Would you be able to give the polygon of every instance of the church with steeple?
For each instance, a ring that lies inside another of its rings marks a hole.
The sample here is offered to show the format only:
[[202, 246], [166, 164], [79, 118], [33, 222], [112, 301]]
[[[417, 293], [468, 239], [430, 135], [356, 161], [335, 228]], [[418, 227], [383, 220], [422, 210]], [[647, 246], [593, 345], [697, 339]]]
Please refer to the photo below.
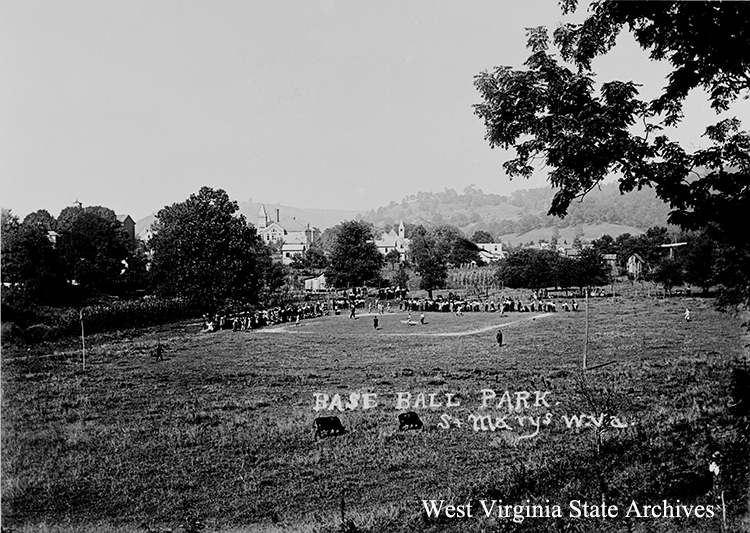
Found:
[[269, 216], [265, 205], [261, 205], [257, 220], [256, 229], [265, 244], [275, 243], [280, 246], [282, 264], [289, 264], [293, 261], [295, 253], [301, 255], [315, 242], [320, 238], [320, 230], [316, 228], [311, 228], [310, 224], [303, 224], [294, 217], [281, 218], [279, 208], [275, 209], [275, 217]]
[[405, 261], [409, 250], [410, 239], [405, 238], [405, 227], [403, 221], [401, 219], [397, 233], [393, 228], [388, 232], [383, 234], [380, 238], [375, 240], [374, 242], [380, 252], [384, 255], [393, 250], [396, 250], [401, 256], [401, 262]]

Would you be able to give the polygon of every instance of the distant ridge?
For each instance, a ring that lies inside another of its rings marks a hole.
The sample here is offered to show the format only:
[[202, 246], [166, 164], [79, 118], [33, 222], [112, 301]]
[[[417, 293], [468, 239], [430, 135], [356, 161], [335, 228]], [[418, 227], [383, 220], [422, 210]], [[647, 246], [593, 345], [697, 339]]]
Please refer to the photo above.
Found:
[[408, 224], [421, 224], [425, 226], [450, 225], [457, 227], [468, 237], [481, 230], [489, 233], [497, 240], [515, 244], [548, 239], [553, 227], [557, 227], [562, 235], [567, 235], [566, 229], [581, 228], [585, 231], [585, 240], [595, 239], [606, 233], [614, 237], [624, 233], [639, 234], [653, 226], [667, 226], [669, 207], [655, 196], [654, 190], [646, 188], [621, 195], [616, 183], [608, 183], [592, 191], [581, 201], [573, 201], [565, 218], [553, 217], [547, 215], [555, 191], [548, 187], [518, 190], [507, 196], [486, 194], [472, 186], [466, 188], [461, 195], [451, 188], [439, 193], [422, 192], [406, 197], [399, 203], [393, 201], [388, 205], [366, 213], [362, 218], [378, 227], [390, 227], [402, 220]]

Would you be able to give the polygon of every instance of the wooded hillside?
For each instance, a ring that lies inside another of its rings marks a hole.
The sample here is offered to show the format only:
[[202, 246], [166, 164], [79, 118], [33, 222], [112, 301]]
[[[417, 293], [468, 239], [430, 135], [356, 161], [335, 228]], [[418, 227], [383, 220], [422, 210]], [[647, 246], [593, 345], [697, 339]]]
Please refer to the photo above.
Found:
[[568, 215], [563, 219], [546, 215], [553, 196], [553, 189], [541, 188], [519, 190], [508, 196], [485, 193], [480, 189], [469, 186], [460, 194], [451, 188], [439, 193], [422, 192], [406, 197], [399, 203], [393, 201], [388, 205], [364, 214], [361, 218], [378, 226], [396, 224], [403, 219], [405, 223], [429, 225], [451, 224], [458, 227], [468, 236], [479, 230], [484, 230], [500, 239], [508, 240], [512, 237], [519, 237], [534, 230], [556, 226], [561, 229], [580, 226], [584, 228], [587, 238], [598, 238], [596, 227], [603, 227], [615, 234], [667, 225], [668, 206], [659, 200], [649, 188], [624, 195], [620, 195], [617, 185], [612, 183], [590, 192], [582, 201], [572, 204]]

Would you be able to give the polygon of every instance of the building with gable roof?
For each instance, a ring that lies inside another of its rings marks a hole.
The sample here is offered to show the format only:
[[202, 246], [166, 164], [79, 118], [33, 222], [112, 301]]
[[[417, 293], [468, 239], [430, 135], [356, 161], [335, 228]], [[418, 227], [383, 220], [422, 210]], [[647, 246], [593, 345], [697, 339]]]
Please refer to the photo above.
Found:
[[380, 252], [384, 255], [393, 250], [396, 250], [400, 255], [401, 262], [405, 261], [409, 250], [410, 239], [405, 238], [405, 227], [401, 219], [397, 233], [393, 228], [388, 232], [381, 235], [380, 239], [375, 239], [374, 242]]
[[270, 217], [264, 205], [261, 205], [256, 226], [257, 231], [264, 243], [269, 244], [273, 243], [280, 244], [281, 262], [289, 265], [293, 260], [295, 254], [301, 255], [315, 242], [320, 238], [320, 230], [316, 228], [311, 228], [310, 224], [303, 224], [294, 217], [280, 218], [280, 210], [276, 209], [275, 218]]
[[136, 244], [136, 233], [135, 229], [136, 225], [131, 216], [127, 214], [122, 215], [116, 215], [117, 219], [125, 230], [127, 234], [129, 239], [129, 243], [131, 251], [135, 250]]
[[642, 257], [639, 254], [635, 253], [628, 258], [626, 268], [629, 276], [635, 279], [641, 279], [642, 277], [644, 267], [646, 263]]

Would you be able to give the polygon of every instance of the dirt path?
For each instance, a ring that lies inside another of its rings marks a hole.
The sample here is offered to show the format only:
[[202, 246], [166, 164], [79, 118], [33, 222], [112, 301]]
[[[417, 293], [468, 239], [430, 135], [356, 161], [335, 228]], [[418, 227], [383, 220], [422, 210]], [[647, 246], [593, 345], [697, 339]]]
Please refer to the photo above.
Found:
[[[393, 333], [379, 333], [378, 336], [424, 336], [447, 337], [455, 337], [471, 335], [483, 333], [502, 327], [507, 327], [522, 322], [539, 318], [544, 318], [552, 315], [554, 313], [544, 313], [536, 315], [522, 318], [508, 322], [487, 326], [477, 329], [453, 332], [437, 332], [429, 333], [425, 332]], [[258, 333], [290, 333], [294, 332], [300, 334], [314, 334], [317, 332], [311, 331], [300, 331], [292, 324], [278, 327], [262, 328], [254, 331]], [[418, 322], [413, 322], [413, 325], [418, 325]], [[357, 315], [361, 317], [369, 315]], [[402, 321], [404, 325], [407, 323]]]

